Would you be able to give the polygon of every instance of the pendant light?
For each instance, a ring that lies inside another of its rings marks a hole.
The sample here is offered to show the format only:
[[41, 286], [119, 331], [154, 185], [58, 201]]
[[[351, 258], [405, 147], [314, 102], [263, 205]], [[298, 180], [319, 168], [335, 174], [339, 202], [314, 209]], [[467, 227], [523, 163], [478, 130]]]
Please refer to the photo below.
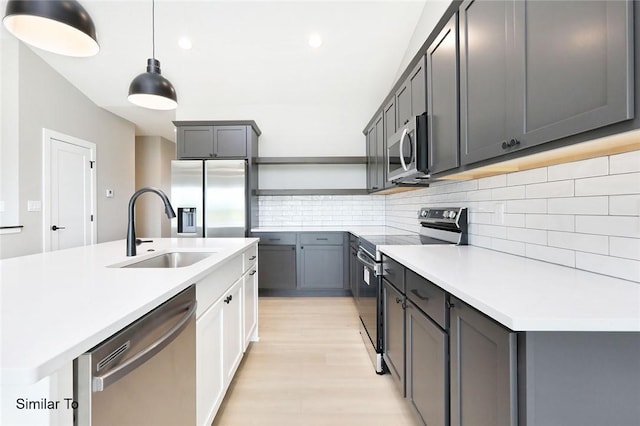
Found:
[[60, 1], [56, 0], [28, 1], [9, 0], [7, 4], [3, 23], [7, 30], [16, 37], [26, 43], [38, 48], [62, 55], [77, 57], [86, 57], [96, 55], [99, 50], [94, 23], [87, 12], [78, 1]]
[[129, 91], [128, 100], [134, 104], [146, 108], [160, 110], [169, 110], [177, 108], [177, 97], [175, 89], [169, 80], [161, 75], [160, 63], [155, 57], [155, 0], [152, 0], [152, 58], [147, 59], [147, 71], [137, 76], [130, 84]]

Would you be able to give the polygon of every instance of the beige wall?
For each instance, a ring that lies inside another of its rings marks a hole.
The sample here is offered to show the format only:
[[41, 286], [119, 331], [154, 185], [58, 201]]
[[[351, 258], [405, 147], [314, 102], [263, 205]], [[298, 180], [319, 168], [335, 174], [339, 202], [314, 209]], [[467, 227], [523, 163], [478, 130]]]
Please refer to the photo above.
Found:
[[[135, 140], [136, 175], [135, 173], [136, 190], [149, 186], [158, 188], [165, 192], [170, 198], [171, 181], [170, 183], [171, 162], [176, 156], [176, 144], [166, 139], [158, 136], [139, 136]], [[163, 204], [159, 197], [152, 194], [143, 194], [136, 203], [136, 233], [138, 237], [170, 237], [170, 222], [165, 213]]]
[[[19, 44], [12, 57], [4, 56], [8, 50], [3, 50], [3, 61], [18, 61], [18, 90], [17, 105], [10, 106], [18, 111], [18, 206], [19, 223], [24, 226], [21, 233], [0, 235], [0, 258], [5, 258], [42, 252], [42, 212], [26, 212], [27, 200], [42, 200], [42, 132], [44, 128], [95, 143], [97, 147], [97, 241], [101, 242], [119, 239], [126, 237], [127, 203], [134, 190], [134, 156], [135, 128], [133, 124], [97, 106], [23, 44]], [[105, 198], [105, 189], [113, 189], [114, 198]]]

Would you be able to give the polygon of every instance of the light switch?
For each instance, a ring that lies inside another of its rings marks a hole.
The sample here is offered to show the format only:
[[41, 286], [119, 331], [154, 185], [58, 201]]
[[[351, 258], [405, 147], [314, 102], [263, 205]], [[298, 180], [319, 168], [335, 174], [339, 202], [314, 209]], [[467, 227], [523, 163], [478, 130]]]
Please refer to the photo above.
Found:
[[29, 200], [27, 202], [27, 211], [32, 212], [37, 212], [41, 211], [41, 201], [37, 201]]
[[106, 197], [109, 198], [113, 198], [114, 196], [114, 191], [111, 189], [106, 189]]

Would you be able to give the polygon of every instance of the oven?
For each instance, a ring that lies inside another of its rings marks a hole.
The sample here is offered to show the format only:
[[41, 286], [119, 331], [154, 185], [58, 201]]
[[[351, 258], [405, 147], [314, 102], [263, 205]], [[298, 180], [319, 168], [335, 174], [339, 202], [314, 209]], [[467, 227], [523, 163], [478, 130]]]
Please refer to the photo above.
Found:
[[424, 114], [414, 117], [389, 138], [387, 146], [387, 171], [388, 181], [396, 183], [415, 184], [419, 184], [424, 182], [430, 178], [428, 173], [427, 140], [427, 117], [425, 112]]
[[385, 245], [422, 245], [426, 244], [435, 245], [467, 244], [467, 209], [458, 207], [448, 208], [422, 208], [418, 213], [418, 221], [421, 226], [420, 233], [411, 233], [396, 229], [396, 233], [384, 235], [360, 235], [358, 241], [357, 260], [358, 264], [357, 273], [357, 291], [356, 304], [360, 320], [360, 333], [366, 348], [373, 363], [375, 371], [379, 374], [383, 374], [388, 370], [383, 360], [384, 338], [383, 328], [384, 324], [383, 290], [382, 277], [383, 273], [382, 256], [379, 247]]

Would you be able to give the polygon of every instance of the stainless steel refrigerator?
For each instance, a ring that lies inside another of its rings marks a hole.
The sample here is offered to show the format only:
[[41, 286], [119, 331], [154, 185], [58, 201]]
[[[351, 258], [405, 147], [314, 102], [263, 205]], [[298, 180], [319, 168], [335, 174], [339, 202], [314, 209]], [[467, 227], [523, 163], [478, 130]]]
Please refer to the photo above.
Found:
[[172, 221], [171, 237], [246, 237], [248, 224], [247, 217], [248, 196], [247, 185], [247, 164], [245, 160], [177, 160], [171, 162], [171, 201], [177, 214], [177, 220]]

